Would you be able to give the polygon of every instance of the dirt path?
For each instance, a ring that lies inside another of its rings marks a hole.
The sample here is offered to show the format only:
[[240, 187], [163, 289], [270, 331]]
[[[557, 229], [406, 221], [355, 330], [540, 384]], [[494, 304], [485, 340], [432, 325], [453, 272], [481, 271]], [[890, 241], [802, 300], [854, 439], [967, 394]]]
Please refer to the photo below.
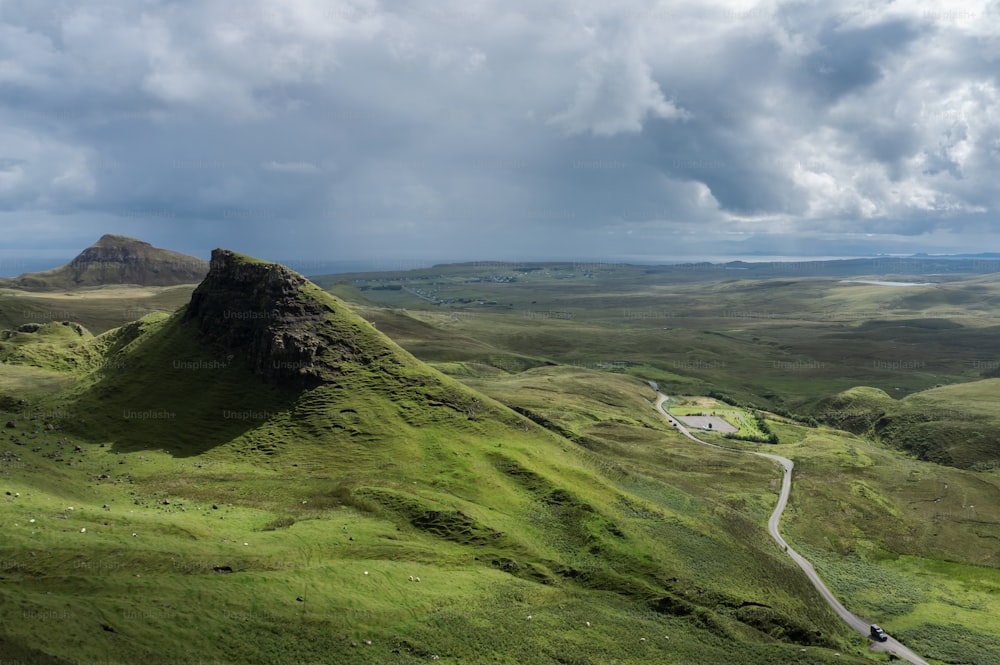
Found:
[[[871, 623], [847, 610], [825, 585], [810, 562], [790, 547], [780, 534], [779, 526], [781, 517], [787, 504], [791, 489], [791, 482], [794, 463], [787, 458], [771, 454], [752, 451], [740, 451], [704, 441], [691, 434], [681, 421], [673, 416], [662, 405], [668, 398], [657, 390], [657, 398], [656, 407], [679, 432], [688, 438], [700, 444], [738, 454], [750, 454], [770, 459], [777, 462], [783, 469], [782, 485], [777, 504], [768, 522], [768, 530], [773, 539], [777, 542], [805, 573], [814, 586], [842, 620], [859, 633], [868, 637]], [[893, 654], [916, 665], [930, 665], [925, 660], [890, 636], [887, 642], [874, 642], [871, 649]], [[655, 384], [651, 384], [655, 391]]]

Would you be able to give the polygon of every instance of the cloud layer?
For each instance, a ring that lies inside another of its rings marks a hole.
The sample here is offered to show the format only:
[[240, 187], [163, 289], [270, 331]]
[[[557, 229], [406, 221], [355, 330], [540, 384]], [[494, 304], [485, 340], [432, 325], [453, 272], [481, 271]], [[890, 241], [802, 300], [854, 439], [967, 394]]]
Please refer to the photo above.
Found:
[[0, 3], [0, 208], [8, 251], [77, 250], [107, 231], [136, 235], [157, 244], [204, 255], [218, 245], [269, 257], [310, 259], [675, 258], [749, 254], [833, 255], [864, 252], [987, 251], [994, 240], [1000, 165], [1000, 6], [996, 3], [860, 3], [827, 8], [809, 3], [688, 3], [581, 0], [438, 0], [425, 6], [389, 0], [255, 0], [39, 2], [8, 0]]

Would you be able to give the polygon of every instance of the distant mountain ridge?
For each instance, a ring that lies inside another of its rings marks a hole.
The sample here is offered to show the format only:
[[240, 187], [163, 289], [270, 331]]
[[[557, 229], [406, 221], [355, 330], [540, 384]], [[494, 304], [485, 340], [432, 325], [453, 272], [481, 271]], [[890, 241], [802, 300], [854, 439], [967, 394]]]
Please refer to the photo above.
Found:
[[0, 286], [30, 290], [56, 290], [115, 285], [168, 286], [199, 283], [208, 271], [208, 262], [193, 256], [155, 247], [149, 243], [122, 235], [106, 234], [67, 264], [49, 271], [25, 273], [17, 277], [0, 280]]

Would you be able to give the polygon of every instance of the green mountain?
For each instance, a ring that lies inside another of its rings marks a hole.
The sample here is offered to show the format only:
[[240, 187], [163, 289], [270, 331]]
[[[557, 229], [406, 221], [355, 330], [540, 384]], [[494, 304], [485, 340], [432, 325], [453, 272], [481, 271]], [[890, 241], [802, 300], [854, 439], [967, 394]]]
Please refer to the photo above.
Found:
[[[216, 249], [207, 275], [185, 306], [171, 315], [155, 314], [94, 337], [57, 324], [19, 332], [0, 367], [6, 438], [0, 445], [0, 488], [6, 503], [0, 517], [0, 648], [28, 662], [408, 663], [412, 662], [717, 663], [797, 662], [806, 648], [811, 662], [863, 662], [864, 640], [848, 632], [763, 528], [776, 494], [760, 492], [779, 476], [766, 460], [712, 462], [725, 451], [700, 450], [689, 482], [673, 487], [658, 473], [664, 442], [680, 439], [651, 409], [632, 415], [632, 406], [647, 404], [627, 391], [602, 395], [599, 408], [611, 415], [614, 457], [587, 440], [569, 441], [417, 360], [337, 299], [285, 267]], [[650, 388], [628, 378], [636, 392]]]
[[201, 259], [168, 250], [157, 248], [146, 242], [120, 235], [106, 234], [66, 265], [45, 272], [25, 273], [15, 278], [0, 280], [0, 287], [15, 288], [29, 290], [60, 290], [111, 285], [167, 286], [197, 283], [203, 278], [209, 265]]

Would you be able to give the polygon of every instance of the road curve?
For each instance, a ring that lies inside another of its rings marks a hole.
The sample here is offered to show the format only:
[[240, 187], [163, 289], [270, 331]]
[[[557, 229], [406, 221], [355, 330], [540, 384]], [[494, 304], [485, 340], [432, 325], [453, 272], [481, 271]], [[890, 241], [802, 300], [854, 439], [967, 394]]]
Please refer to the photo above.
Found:
[[[656, 390], [657, 398], [655, 406], [680, 433], [699, 444], [739, 454], [751, 454], [776, 461], [783, 469], [782, 485], [777, 504], [768, 521], [768, 530], [772, 538], [778, 543], [803, 571], [817, 590], [836, 613], [847, 625], [864, 636], [869, 637], [871, 623], [846, 609], [825, 585], [810, 562], [790, 547], [780, 534], [779, 523], [790, 496], [792, 472], [794, 464], [791, 460], [777, 455], [752, 451], [740, 451], [704, 441], [696, 437], [678, 420], [665, 409], [663, 404], [668, 398], [659, 391], [651, 381], [650, 385]], [[873, 642], [872, 649], [893, 654], [916, 665], [930, 665], [925, 660], [890, 636], [887, 642]]]

